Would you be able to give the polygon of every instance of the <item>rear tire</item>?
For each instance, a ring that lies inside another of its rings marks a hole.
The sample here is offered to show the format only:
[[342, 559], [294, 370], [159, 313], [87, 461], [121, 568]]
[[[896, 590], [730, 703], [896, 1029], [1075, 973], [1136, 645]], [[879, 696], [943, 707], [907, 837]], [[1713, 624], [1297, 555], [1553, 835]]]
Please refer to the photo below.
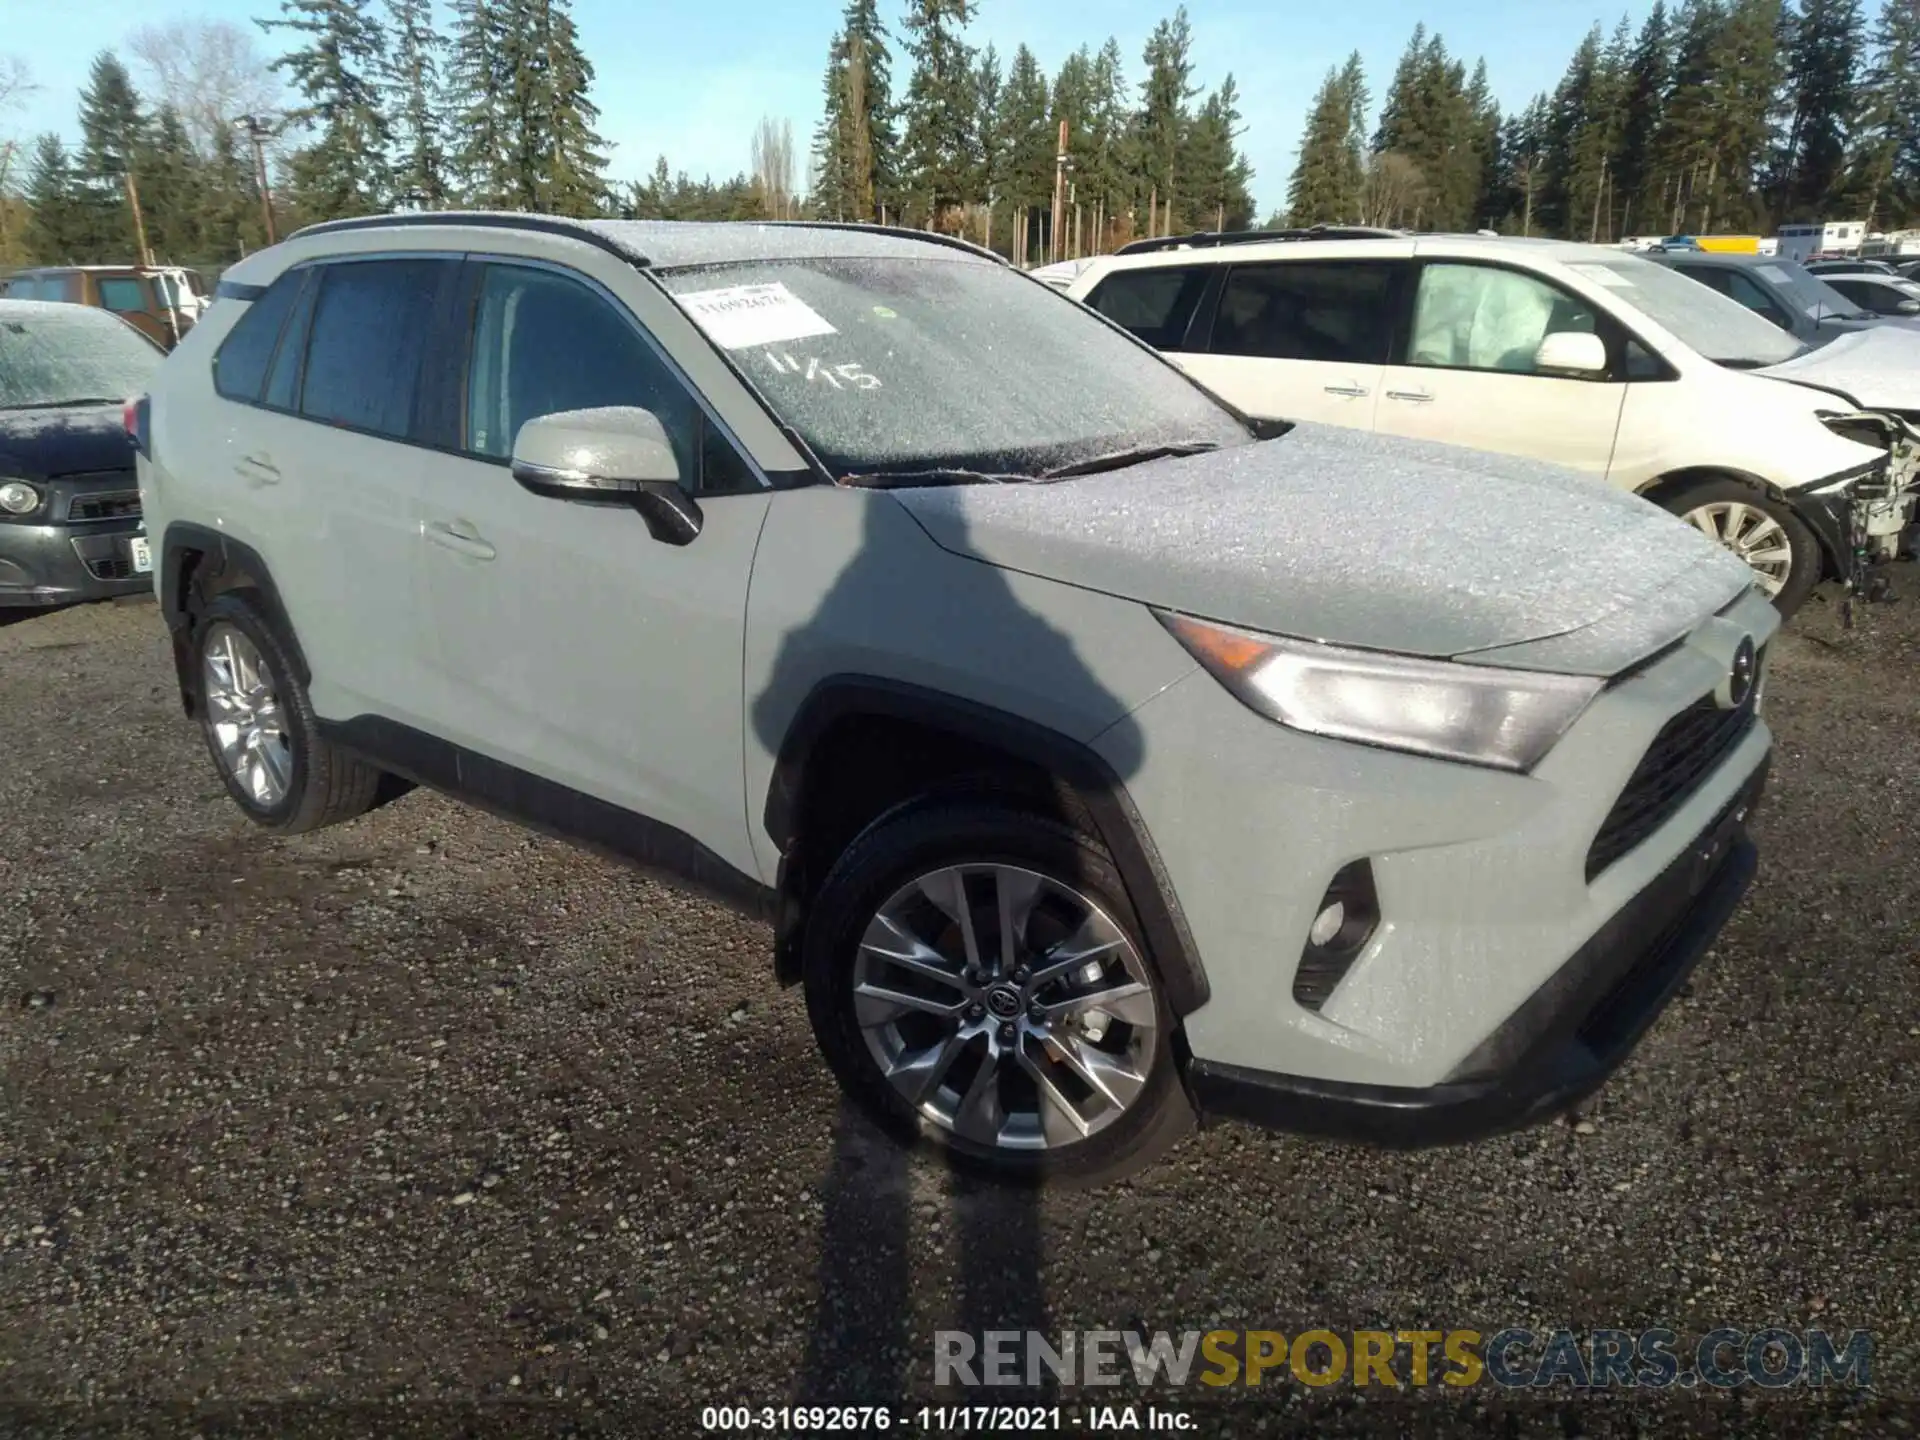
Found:
[[1195, 1123], [1172, 1057], [1173, 1018], [1113, 861], [1095, 838], [995, 799], [935, 797], [899, 807], [876, 821], [838, 858], [812, 905], [801, 958], [809, 1013], [820, 1048], [850, 1097], [903, 1142], [939, 1145], [956, 1166], [1014, 1183], [1099, 1184], [1139, 1171], [1176, 1143]]
[[236, 805], [255, 823], [283, 834], [304, 833], [360, 816], [396, 792], [390, 777], [321, 737], [313, 710], [286, 647], [271, 622], [243, 591], [217, 595], [195, 614], [192, 652], [201, 726], [216, 767]]
[[1813, 532], [1791, 509], [1752, 486], [1730, 478], [1698, 480], [1678, 487], [1658, 498], [1662, 507], [1692, 524], [1751, 567], [1758, 582], [1784, 618], [1797, 612], [1821, 577], [1825, 560]]

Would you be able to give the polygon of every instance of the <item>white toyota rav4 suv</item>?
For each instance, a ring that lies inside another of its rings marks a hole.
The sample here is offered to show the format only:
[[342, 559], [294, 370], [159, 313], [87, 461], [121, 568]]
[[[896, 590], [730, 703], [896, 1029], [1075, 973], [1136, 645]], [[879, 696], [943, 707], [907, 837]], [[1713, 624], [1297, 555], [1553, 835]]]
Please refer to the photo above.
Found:
[[[1825, 573], [1865, 590], [1869, 562], [1897, 554], [1915, 506], [1904, 492], [1920, 472], [1920, 335], [1892, 325], [1848, 335], [1815, 352], [1738, 303], [1670, 269], [1616, 249], [1534, 240], [1355, 232], [1319, 231], [1155, 239], [1085, 266], [1065, 288], [1158, 349], [1251, 416], [1325, 423], [1548, 460], [1642, 495], [1686, 518], [1747, 561], [1782, 612], [1791, 615]], [[1520, 531], [1537, 534], [1543, 518], [1518, 505], [1507, 518]]]
[[1756, 863], [1745, 829], [1771, 749], [1760, 711], [1766, 648], [1780, 621], [1741, 565], [1657, 507], [1536, 465], [1328, 429], [1251, 424], [1116, 326], [966, 244], [868, 227], [649, 224], [440, 213], [318, 226], [240, 263], [130, 418], [183, 700], [240, 809], [282, 834], [345, 820], [420, 782], [687, 880], [774, 922], [776, 975], [802, 983], [821, 1048], [846, 1088], [884, 1122], [1002, 1175], [1102, 1177], [1143, 1164], [1203, 1113], [1401, 1145], [1460, 1139], [1538, 1120], [1598, 1086], [1654, 1019], [1741, 899]]

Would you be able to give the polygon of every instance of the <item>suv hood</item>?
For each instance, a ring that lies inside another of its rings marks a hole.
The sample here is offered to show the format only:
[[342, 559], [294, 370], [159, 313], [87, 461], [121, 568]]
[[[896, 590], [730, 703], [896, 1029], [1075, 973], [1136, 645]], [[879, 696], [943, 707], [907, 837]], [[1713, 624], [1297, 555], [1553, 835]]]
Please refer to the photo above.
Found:
[[1268, 633], [1401, 653], [1611, 676], [1682, 637], [1751, 586], [1751, 572], [1727, 552], [1650, 503], [1567, 471], [1514, 458], [1302, 424], [1278, 440], [1050, 483], [934, 487], [891, 491], [944, 550], [994, 565]]
[[1862, 409], [1920, 412], [1920, 328], [1891, 324], [1878, 324], [1839, 336], [1819, 348], [1782, 363], [1748, 372], [1825, 390]]

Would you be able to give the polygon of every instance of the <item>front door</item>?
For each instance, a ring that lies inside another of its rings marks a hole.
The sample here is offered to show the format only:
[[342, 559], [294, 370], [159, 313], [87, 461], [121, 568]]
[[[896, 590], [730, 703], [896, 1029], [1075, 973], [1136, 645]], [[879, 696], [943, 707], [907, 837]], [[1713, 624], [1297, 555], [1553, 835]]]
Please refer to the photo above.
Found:
[[[461, 453], [429, 457], [421, 519], [423, 598], [437, 639], [430, 661], [434, 732], [496, 761], [599, 799], [688, 835], [747, 873], [756, 873], [744, 816], [742, 654], [748, 582], [770, 492], [708, 414], [627, 305], [586, 275], [539, 265], [474, 260], [468, 270], [473, 297]], [[539, 497], [518, 485], [509, 468], [518, 427], [537, 415], [614, 405], [644, 407], [661, 419], [705, 518], [700, 535], [683, 547], [656, 541], [634, 509]]]
[[1386, 367], [1375, 424], [1379, 432], [1552, 461], [1602, 479], [1608, 474], [1626, 389], [1617, 361], [1601, 378], [1569, 378], [1540, 371], [1534, 359], [1542, 341], [1553, 332], [1601, 333], [1604, 324], [1589, 303], [1532, 274], [1478, 263], [1426, 263], [1420, 271], [1405, 362]]
[[1246, 413], [1263, 418], [1316, 422], [1371, 430], [1393, 332], [1394, 292], [1405, 265], [1395, 260], [1333, 259], [1233, 266], [1225, 281], [1205, 351], [1175, 357], [1197, 379]]

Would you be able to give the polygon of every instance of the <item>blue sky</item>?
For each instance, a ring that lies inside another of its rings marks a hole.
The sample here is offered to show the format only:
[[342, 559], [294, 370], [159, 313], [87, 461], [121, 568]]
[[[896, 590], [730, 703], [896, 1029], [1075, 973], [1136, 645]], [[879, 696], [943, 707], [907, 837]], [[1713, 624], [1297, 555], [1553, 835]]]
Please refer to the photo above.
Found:
[[[841, 0], [574, 0], [579, 29], [598, 71], [596, 91], [616, 179], [638, 178], [664, 152], [676, 168], [719, 176], [746, 168], [752, 130], [762, 114], [791, 119], [801, 153], [817, 119], [826, 48], [841, 11]], [[1592, 0], [1317, 0], [1190, 0], [1198, 81], [1211, 88], [1231, 69], [1241, 92], [1260, 213], [1282, 202], [1307, 107], [1325, 70], [1358, 48], [1377, 100], [1416, 21], [1438, 29], [1456, 56], [1486, 56], [1497, 95], [1510, 108], [1556, 82], [1581, 35], [1598, 19], [1609, 31], [1624, 11], [1638, 24], [1652, 0], [1621, 0], [1598, 12]], [[75, 100], [93, 54], [143, 23], [204, 16], [246, 21], [277, 10], [277, 0], [7, 0], [0, 50], [24, 57], [40, 87], [22, 111], [0, 117], [0, 134], [26, 136], [46, 128], [73, 135]], [[1107, 0], [1099, 7], [1058, 0], [981, 0], [971, 40], [995, 43], [1006, 57], [1024, 40], [1050, 73], [1076, 46], [1116, 35], [1137, 81], [1139, 50], [1154, 24], [1174, 9], [1174, 0]], [[882, 0], [884, 15], [898, 11], [898, 0]], [[897, 84], [904, 86], [905, 64], [896, 58]]]

